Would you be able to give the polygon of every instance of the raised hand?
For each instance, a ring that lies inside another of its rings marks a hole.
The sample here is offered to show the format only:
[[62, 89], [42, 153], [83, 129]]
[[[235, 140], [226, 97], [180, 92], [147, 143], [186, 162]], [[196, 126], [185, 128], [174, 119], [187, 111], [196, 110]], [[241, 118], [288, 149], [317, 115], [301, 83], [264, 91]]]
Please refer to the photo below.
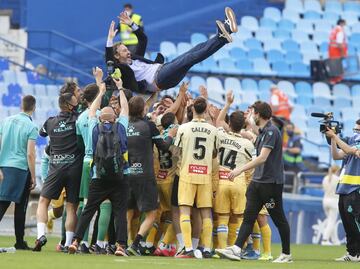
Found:
[[119, 29], [115, 29], [115, 23], [116, 22], [112, 21], [109, 28], [108, 35], [108, 40], [113, 40], [116, 35], [116, 34], [118, 30]]
[[232, 90], [231, 90], [227, 92], [226, 97], [226, 101], [228, 105], [231, 105], [234, 101], [234, 95]]
[[133, 22], [132, 20], [126, 12], [121, 12], [119, 16], [118, 17], [120, 21], [120, 23], [125, 24], [129, 26], [131, 26]]
[[119, 90], [120, 89], [123, 87], [123, 81], [120, 79], [113, 79], [113, 80]]
[[200, 95], [206, 99], [208, 99], [208, 92], [206, 87], [202, 85], [200, 85], [199, 88]]
[[188, 90], [189, 84], [189, 82], [183, 82], [181, 86], [180, 85], [179, 94], [180, 92], [185, 94]]
[[97, 67], [96, 67], [94, 68], [93, 69], [93, 75], [95, 79], [97, 84], [100, 84], [102, 80], [103, 76], [103, 72], [101, 68]]

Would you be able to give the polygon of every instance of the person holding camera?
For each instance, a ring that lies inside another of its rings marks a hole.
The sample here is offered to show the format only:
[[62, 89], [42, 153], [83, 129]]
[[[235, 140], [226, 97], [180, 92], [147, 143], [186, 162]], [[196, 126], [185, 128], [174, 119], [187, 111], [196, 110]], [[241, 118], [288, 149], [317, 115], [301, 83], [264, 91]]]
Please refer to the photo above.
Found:
[[347, 243], [346, 242], [347, 254], [335, 260], [337, 261], [344, 262], [360, 262], [360, 119], [358, 119], [354, 127], [354, 135], [343, 140], [342, 141], [332, 128], [327, 127], [326, 136], [331, 139], [331, 151], [334, 160], [343, 160], [344, 164], [343, 172], [340, 179], [336, 192], [339, 196], [339, 203], [338, 203], [340, 215], [346, 235]]

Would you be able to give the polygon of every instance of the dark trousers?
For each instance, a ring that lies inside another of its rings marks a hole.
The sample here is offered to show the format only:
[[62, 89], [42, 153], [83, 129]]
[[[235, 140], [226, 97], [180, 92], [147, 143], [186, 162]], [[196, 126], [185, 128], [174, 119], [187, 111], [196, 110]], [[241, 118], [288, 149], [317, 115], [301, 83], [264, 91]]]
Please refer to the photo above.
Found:
[[[31, 178], [30, 173], [29, 173], [21, 199], [20, 203], [15, 203], [14, 222], [16, 241], [16, 242], [20, 243], [24, 241], [25, 225], [27, 207], [29, 198], [30, 190], [30, 184]], [[12, 203], [9, 201], [0, 201], [0, 221], [1, 221], [6, 211], [10, 205]]]
[[237, 238], [236, 245], [242, 248], [247, 239], [252, 232], [254, 224], [261, 209], [265, 205], [270, 215], [280, 234], [282, 245], [282, 253], [286, 254], [290, 254], [290, 228], [283, 209], [283, 203], [282, 199], [283, 185], [279, 184], [251, 182], [246, 193], [246, 206], [244, 214], [244, 218]]
[[347, 243], [346, 245], [348, 253], [353, 256], [360, 255], [360, 188], [358, 190], [346, 195], [340, 195], [338, 204], [339, 208], [340, 215], [344, 228], [346, 235]]
[[226, 39], [220, 37], [217, 35], [208, 40], [195, 46], [187, 52], [179, 56], [170, 62], [163, 65], [160, 69], [155, 80], [158, 87], [162, 90], [168, 89], [176, 86], [184, 78], [191, 67], [200, 62], [206, 59], [212, 55], [227, 43]]
[[88, 200], [86, 205], [81, 215], [76, 229], [75, 236], [76, 239], [81, 240], [92, 218], [102, 202], [107, 199], [111, 200], [112, 207], [112, 211], [114, 215], [114, 221], [116, 233], [116, 241], [121, 245], [126, 245], [127, 241], [127, 221], [126, 217], [127, 207], [128, 194], [129, 190], [128, 183], [126, 178], [119, 180], [111, 180], [104, 178], [99, 179], [93, 179], [89, 186], [89, 191]]

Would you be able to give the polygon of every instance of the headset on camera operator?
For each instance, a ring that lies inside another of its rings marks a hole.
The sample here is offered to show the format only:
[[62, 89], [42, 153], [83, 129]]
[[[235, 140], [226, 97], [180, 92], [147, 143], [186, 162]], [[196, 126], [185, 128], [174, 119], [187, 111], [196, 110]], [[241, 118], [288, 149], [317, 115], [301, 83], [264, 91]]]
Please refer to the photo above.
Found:
[[360, 119], [356, 121], [353, 137], [348, 137], [342, 140], [336, 133], [336, 129], [326, 126], [325, 134], [331, 141], [331, 152], [334, 160], [343, 160], [344, 164], [343, 172], [340, 179], [336, 192], [339, 196], [339, 211], [346, 235], [347, 243], [346, 245], [348, 253], [342, 257], [337, 259], [337, 261], [360, 261], [360, 192]]

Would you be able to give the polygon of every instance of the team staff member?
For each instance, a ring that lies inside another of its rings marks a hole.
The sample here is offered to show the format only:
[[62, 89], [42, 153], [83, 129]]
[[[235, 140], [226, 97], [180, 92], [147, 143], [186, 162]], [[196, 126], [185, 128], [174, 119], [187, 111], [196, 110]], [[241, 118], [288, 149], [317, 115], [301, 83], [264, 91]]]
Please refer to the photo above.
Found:
[[127, 250], [132, 255], [141, 255], [140, 246], [140, 242], [153, 225], [157, 215], [158, 201], [158, 194], [155, 177], [153, 153], [153, 144], [160, 150], [167, 151], [172, 143], [173, 137], [175, 137], [177, 129], [173, 128], [169, 131], [168, 137], [164, 140], [160, 135], [159, 131], [156, 127], [155, 123], [144, 119], [146, 112], [145, 102], [141, 96], [135, 96], [130, 99], [129, 104], [129, 124], [127, 132], [128, 140], [129, 162], [130, 169], [129, 180], [130, 194], [128, 206], [130, 210], [138, 209], [140, 212], [144, 212], [146, 217], [140, 226], [139, 230], [132, 244]]
[[[118, 31], [120, 34], [121, 39], [122, 43], [126, 46], [133, 55], [136, 51], [138, 43], [138, 39], [136, 35], [133, 32], [132, 28], [128, 25], [124, 23], [120, 23], [117, 27]], [[133, 12], [133, 6], [128, 3], [124, 5], [124, 10], [133, 22], [144, 30], [142, 18], [140, 15]]]
[[[79, 192], [81, 180], [82, 165], [84, 154], [83, 144], [78, 143], [76, 132], [76, 121], [79, 114], [75, 111], [78, 104], [76, 97], [70, 93], [66, 93], [59, 96], [59, 102], [60, 112], [57, 116], [49, 118], [44, 124], [39, 134], [44, 137], [49, 136], [51, 148], [50, 155], [50, 163], [48, 175], [40, 195], [37, 213], [37, 228], [38, 234], [33, 251], [41, 251], [42, 246], [46, 244], [47, 240], [45, 234], [45, 229], [48, 216], [47, 212], [51, 199], [57, 199], [65, 186], [66, 193], [66, 237], [65, 248], [71, 244], [77, 220], [76, 212], [79, 200]], [[66, 83], [63, 88], [72, 87], [72, 83]]]
[[[341, 219], [345, 230], [347, 242], [346, 244], [347, 252], [349, 252], [342, 257], [336, 259], [336, 261], [349, 262], [360, 262], [360, 229], [359, 231], [360, 223], [360, 119], [358, 119], [354, 127], [354, 135], [344, 141], [341, 140], [334, 132], [334, 131], [328, 128], [326, 135], [331, 138], [331, 148], [333, 159], [338, 160], [344, 159], [344, 171], [340, 178], [340, 180], [336, 192], [340, 196], [338, 205]], [[337, 145], [341, 149], [337, 150]]]
[[284, 168], [282, 156], [282, 139], [280, 131], [271, 122], [272, 111], [270, 105], [264, 102], [258, 101], [253, 106], [253, 118], [256, 124], [259, 128], [259, 135], [255, 143], [257, 157], [242, 167], [234, 170], [229, 174], [229, 179], [233, 180], [237, 176], [246, 171], [255, 168], [253, 178], [248, 188], [246, 195], [247, 200], [244, 215], [244, 219], [239, 232], [237, 240], [235, 245], [224, 249], [215, 250], [218, 254], [229, 259], [236, 260], [241, 260], [241, 248], [246, 241], [252, 230], [257, 217], [264, 204], [279, 231], [282, 243], [282, 254], [273, 262], [278, 263], [288, 263], [293, 261], [290, 252], [290, 228], [283, 209], [282, 195], [284, 180]]
[[0, 222], [11, 202], [15, 203], [14, 221], [16, 241], [15, 248], [28, 250], [30, 249], [24, 239], [25, 220], [26, 212], [30, 190], [34, 189], [36, 184], [35, 167], [36, 155], [35, 146], [38, 135], [38, 129], [35, 123], [33, 123], [31, 117], [36, 107], [36, 100], [32, 95], [23, 97], [21, 107], [22, 112], [16, 115], [5, 118], [0, 127], [0, 166], [3, 173], [4, 179], [0, 176]]
[[193, 108], [194, 118], [191, 122], [186, 123], [180, 126], [174, 145], [179, 148], [181, 153], [180, 170], [178, 193], [178, 202], [180, 209], [180, 225], [185, 247], [185, 251], [176, 257], [181, 258], [189, 258], [194, 257], [194, 252], [192, 242], [192, 238], [190, 217], [191, 209], [194, 204], [200, 211], [203, 224], [202, 223], [203, 242], [204, 248], [203, 257], [207, 258], [211, 258], [211, 242], [213, 226], [211, 218], [212, 198], [212, 184], [213, 158], [216, 158], [218, 146], [217, 129], [213, 126], [206, 122], [205, 117], [208, 105], [206, 100], [202, 97], [198, 97], [194, 102]]

